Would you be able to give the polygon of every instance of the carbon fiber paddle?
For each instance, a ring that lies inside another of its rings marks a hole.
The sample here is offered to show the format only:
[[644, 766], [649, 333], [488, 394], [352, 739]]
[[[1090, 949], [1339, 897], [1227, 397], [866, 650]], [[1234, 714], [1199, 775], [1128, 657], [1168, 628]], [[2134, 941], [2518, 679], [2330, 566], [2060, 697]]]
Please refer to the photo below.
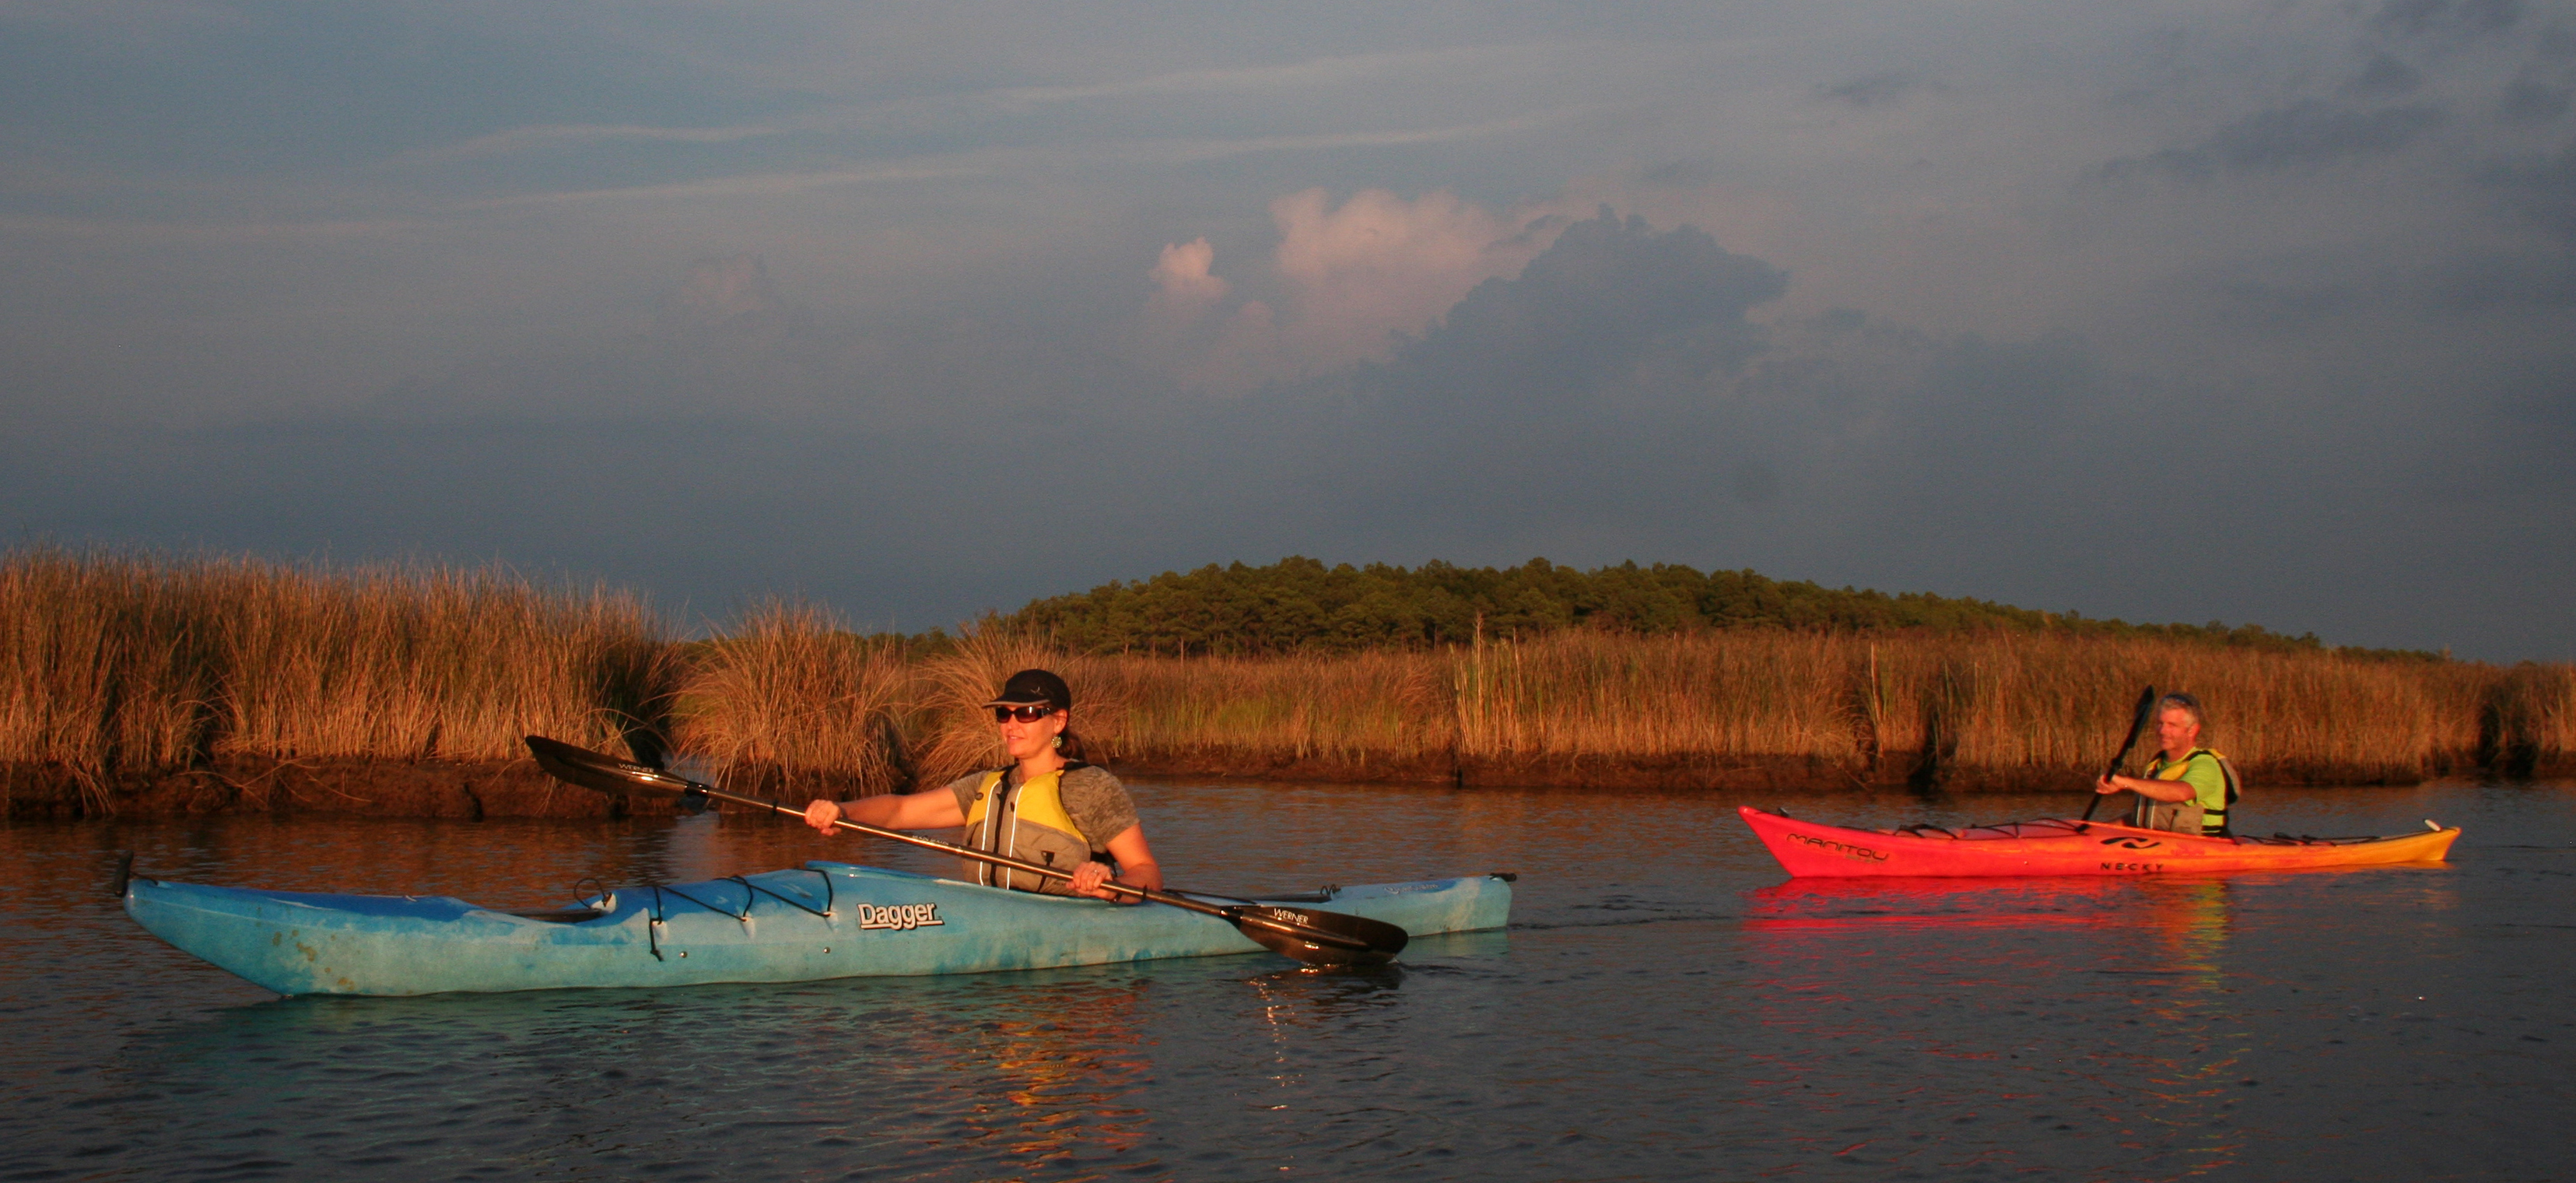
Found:
[[[1391, 923], [1339, 913], [1250, 903], [1218, 905], [1172, 893], [1145, 889], [1110, 881], [1103, 888], [1223, 919], [1252, 940], [1280, 954], [1313, 965], [1375, 965], [1390, 962], [1410, 938], [1405, 929]], [[630, 762], [540, 736], [527, 736], [525, 741], [540, 768], [563, 782], [611, 794], [642, 792], [702, 800], [720, 800], [802, 818], [804, 811], [780, 803], [729, 793], [647, 765]], [[1071, 880], [1065, 871], [843, 819], [834, 823], [840, 828], [1054, 879]]]

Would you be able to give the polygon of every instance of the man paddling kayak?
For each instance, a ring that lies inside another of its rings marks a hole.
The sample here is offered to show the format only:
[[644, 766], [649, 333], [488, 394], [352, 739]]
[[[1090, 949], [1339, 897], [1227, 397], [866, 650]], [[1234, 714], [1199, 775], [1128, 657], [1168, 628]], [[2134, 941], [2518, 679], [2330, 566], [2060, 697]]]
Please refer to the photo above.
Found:
[[2197, 745], [2206, 720], [2200, 702], [2190, 694], [2172, 692], [2157, 702], [2157, 729], [2162, 751], [2141, 776], [2105, 775], [2097, 781], [2096, 793], [2133, 792], [2140, 798], [2131, 823], [2139, 827], [2194, 834], [2219, 835], [2228, 834], [2229, 778], [2222, 755]]
[[1071, 693], [1066, 683], [1051, 671], [1032, 669], [1015, 673], [986, 707], [992, 710], [1011, 765], [965, 775], [943, 787], [911, 794], [871, 796], [848, 801], [814, 800], [804, 813], [805, 822], [827, 835], [841, 833], [832, 823], [840, 819], [890, 829], [964, 828], [962, 845], [1043, 865], [1070, 868], [1071, 882], [961, 859], [962, 876], [975, 883], [1050, 894], [1072, 894], [1132, 903], [1138, 898], [1110, 892], [1100, 885], [1110, 880], [1159, 892], [1163, 878], [1143, 833], [1131, 797], [1112, 774], [1086, 762], [1080, 737], [1070, 730]]

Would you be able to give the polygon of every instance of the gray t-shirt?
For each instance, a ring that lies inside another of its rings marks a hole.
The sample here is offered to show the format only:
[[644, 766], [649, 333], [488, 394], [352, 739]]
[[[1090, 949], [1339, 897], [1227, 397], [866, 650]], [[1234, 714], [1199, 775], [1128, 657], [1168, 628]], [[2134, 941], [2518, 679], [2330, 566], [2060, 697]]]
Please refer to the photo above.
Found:
[[[1058, 791], [1066, 811], [1096, 853], [1107, 853], [1107, 842], [1139, 823], [1133, 801], [1118, 779], [1101, 767], [1087, 764], [1064, 771]], [[975, 794], [989, 770], [970, 773], [951, 782], [946, 788], [956, 797], [961, 815], [971, 810]], [[1016, 783], [1016, 768], [1010, 775]]]

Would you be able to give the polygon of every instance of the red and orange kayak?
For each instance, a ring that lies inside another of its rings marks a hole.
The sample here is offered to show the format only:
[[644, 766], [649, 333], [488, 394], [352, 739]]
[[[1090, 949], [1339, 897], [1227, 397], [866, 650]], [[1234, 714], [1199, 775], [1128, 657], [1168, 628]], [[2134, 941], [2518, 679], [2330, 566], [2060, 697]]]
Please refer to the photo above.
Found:
[[2442, 861], [2461, 830], [2428, 822], [2426, 832], [2380, 837], [2324, 838], [2286, 836], [2219, 838], [2137, 828], [2123, 824], [2052, 819], [1946, 829], [1925, 824], [1890, 830], [1864, 830], [1804, 821], [1776, 812], [1741, 806], [1739, 812], [1768, 849], [1793, 877], [1897, 876], [2167, 875], [2222, 871], [2290, 869]]

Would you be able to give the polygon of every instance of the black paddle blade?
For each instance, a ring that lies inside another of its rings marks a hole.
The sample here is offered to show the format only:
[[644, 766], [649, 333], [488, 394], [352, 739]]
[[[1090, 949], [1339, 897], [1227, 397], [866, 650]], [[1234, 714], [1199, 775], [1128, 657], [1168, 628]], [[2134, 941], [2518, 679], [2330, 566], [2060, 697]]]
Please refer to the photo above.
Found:
[[1339, 913], [1256, 905], [1226, 908], [1226, 915], [1244, 935], [1271, 950], [1307, 964], [1331, 966], [1364, 966], [1385, 964], [1393, 960], [1409, 940], [1409, 933], [1400, 926], [1372, 919]]
[[623, 737], [635, 763], [659, 770], [668, 770], [671, 752], [669, 745], [650, 729], [639, 726], [628, 730]]
[[618, 760], [607, 755], [532, 734], [524, 739], [539, 767], [560, 781], [606, 793], [648, 792], [682, 796], [695, 787], [688, 781], [644, 765]]
[[2116, 774], [2120, 764], [2134, 747], [2154, 713], [2154, 708], [2159, 699], [2158, 691], [2150, 684], [2142, 692], [2134, 711], [2132, 725], [2125, 740], [2110, 762], [2106, 775]]
[[[2106, 765], [2105, 777], [2117, 775], [2121, 765], [2135, 745], [2153, 714], [2155, 705], [2160, 700], [2155, 686], [2149, 685], [2142, 692], [2134, 711], [2132, 724], [2125, 739]], [[2096, 791], [2090, 799], [2081, 820], [2088, 823], [2099, 805], [2102, 795]]]

